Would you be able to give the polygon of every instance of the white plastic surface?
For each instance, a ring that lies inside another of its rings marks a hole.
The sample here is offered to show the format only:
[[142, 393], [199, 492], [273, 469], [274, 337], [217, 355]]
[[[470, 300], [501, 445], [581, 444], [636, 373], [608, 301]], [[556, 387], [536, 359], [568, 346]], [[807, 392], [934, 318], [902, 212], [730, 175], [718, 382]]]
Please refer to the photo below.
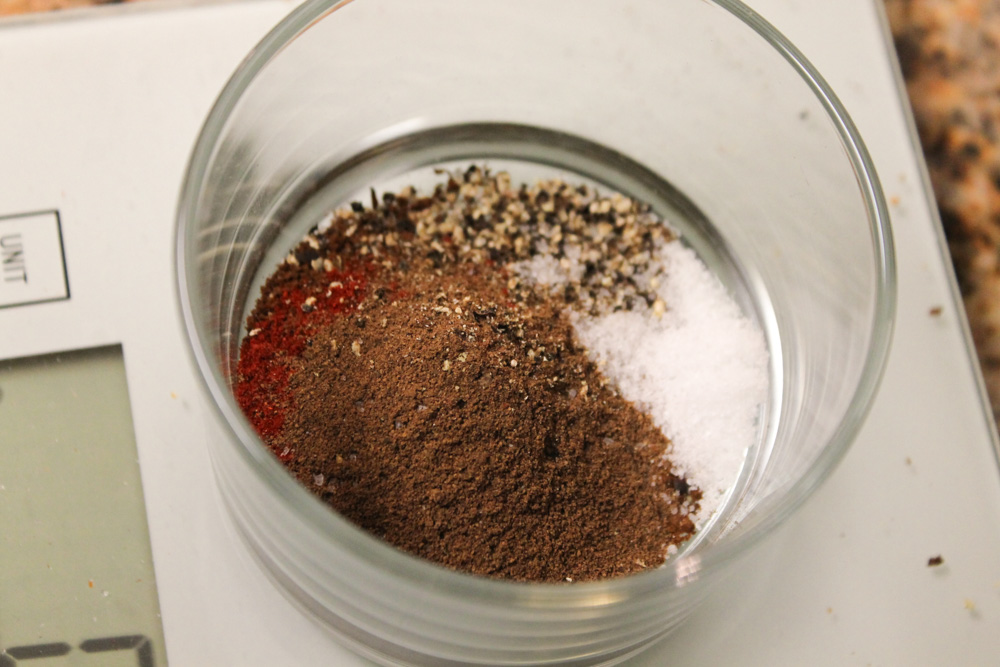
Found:
[[[173, 288], [173, 213], [186, 160], [203, 118], [230, 73], [256, 41], [294, 5], [282, 0], [259, 1], [0, 28], [0, 215], [56, 209], [60, 210], [71, 299], [0, 310], [0, 358], [123, 342], [169, 660], [173, 665], [366, 665], [326, 636], [289, 604], [265, 578], [234, 534], [217, 495], [204, 442], [203, 399], [184, 346]], [[750, 4], [794, 41], [837, 91], [868, 144], [892, 207], [900, 276], [899, 320], [886, 378], [868, 422], [841, 467], [799, 513], [750, 557], [680, 632], [633, 661], [637, 665], [868, 665], [996, 664], [1000, 639], [1000, 480], [989, 419], [981, 402], [943, 250], [907, 125], [875, 0], [754, 0]], [[940, 554], [945, 565], [929, 569], [927, 559]]]

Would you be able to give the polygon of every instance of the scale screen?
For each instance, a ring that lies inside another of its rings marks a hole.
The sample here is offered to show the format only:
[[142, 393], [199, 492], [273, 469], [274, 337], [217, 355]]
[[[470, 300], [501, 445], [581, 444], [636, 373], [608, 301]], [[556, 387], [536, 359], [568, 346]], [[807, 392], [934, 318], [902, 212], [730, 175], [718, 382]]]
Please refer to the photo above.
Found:
[[112, 346], [0, 362], [0, 667], [24, 665], [31, 667], [147, 667], [167, 665], [122, 349]]

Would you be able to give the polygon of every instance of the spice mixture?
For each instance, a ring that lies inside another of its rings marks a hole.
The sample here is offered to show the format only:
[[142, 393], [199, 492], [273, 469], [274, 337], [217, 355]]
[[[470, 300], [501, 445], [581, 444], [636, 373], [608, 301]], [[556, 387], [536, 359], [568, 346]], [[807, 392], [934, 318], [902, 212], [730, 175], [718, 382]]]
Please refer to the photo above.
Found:
[[508, 176], [472, 167], [462, 173], [446, 174], [431, 194], [421, 197], [410, 188], [335, 212], [302, 241], [264, 284], [241, 347], [236, 397], [259, 434], [298, 479], [351, 521], [397, 547], [452, 568], [483, 575], [527, 581], [587, 580], [628, 574], [662, 564], [670, 550], [693, 534], [702, 491], [671, 463], [672, 446], [661, 425], [627, 399], [577, 333], [597, 323], [622, 315], [657, 325], [673, 307], [662, 299], [663, 249], [677, 245], [670, 230], [645, 205], [617, 194], [604, 198], [590, 188], [552, 180], [513, 188]]

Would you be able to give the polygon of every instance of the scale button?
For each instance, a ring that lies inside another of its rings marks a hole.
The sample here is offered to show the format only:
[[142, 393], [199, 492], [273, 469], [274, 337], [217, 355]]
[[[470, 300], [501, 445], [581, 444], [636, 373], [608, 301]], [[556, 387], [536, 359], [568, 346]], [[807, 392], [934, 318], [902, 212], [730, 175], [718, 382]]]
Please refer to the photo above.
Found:
[[0, 216], [0, 308], [59, 300], [69, 299], [69, 290], [62, 239], [60, 218], [57, 210]]

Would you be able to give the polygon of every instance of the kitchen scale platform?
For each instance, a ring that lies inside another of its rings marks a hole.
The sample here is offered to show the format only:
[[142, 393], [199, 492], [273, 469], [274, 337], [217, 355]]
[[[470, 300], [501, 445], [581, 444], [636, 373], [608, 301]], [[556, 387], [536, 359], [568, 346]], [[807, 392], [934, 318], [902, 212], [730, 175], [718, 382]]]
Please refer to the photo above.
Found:
[[[282, 0], [202, 5], [157, 4], [0, 23], [0, 652], [0, 666], [125, 665], [367, 665], [292, 607], [251, 559], [223, 508], [206, 450], [208, 407], [187, 352], [173, 290], [174, 212], [185, 164], [203, 118], [238, 61], [295, 5]], [[912, 128], [878, 0], [754, 0], [749, 3], [801, 48], [837, 91], [869, 146], [890, 203], [899, 265], [899, 306], [895, 337], [883, 385], [867, 422], [845, 460], [807, 505], [752, 554], [679, 631], [631, 661], [632, 665], [992, 665], [1000, 655], [1000, 480], [996, 438]]]

